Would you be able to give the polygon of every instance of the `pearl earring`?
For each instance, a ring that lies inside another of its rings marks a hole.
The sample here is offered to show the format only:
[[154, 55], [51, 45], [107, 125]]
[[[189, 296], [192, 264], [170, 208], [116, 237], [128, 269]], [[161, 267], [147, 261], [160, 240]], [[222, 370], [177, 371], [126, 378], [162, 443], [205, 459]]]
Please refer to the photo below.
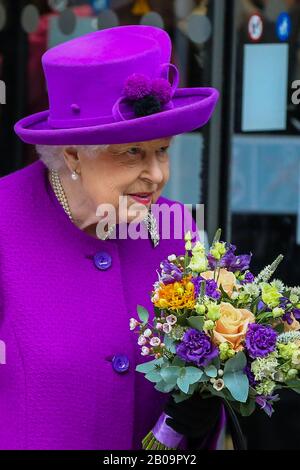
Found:
[[75, 169], [71, 174], [71, 178], [75, 181], [78, 180], [79, 176], [76, 171]]

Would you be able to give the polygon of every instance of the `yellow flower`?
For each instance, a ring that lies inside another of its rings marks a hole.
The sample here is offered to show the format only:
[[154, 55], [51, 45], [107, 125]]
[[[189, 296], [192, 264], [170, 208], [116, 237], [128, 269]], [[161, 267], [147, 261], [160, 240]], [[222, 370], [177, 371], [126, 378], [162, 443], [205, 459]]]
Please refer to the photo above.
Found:
[[242, 342], [244, 341], [248, 326], [248, 324], [255, 321], [254, 315], [246, 309], [237, 309], [230, 304], [225, 302], [221, 302], [220, 307], [220, 316], [213, 331], [213, 340], [215, 344], [229, 343], [234, 351], [239, 351], [243, 349]]
[[184, 278], [179, 282], [172, 283], [167, 285], [161, 284], [161, 287], [156, 290], [156, 296], [153, 304], [157, 307], [164, 309], [164, 308], [173, 310], [178, 309], [188, 308], [190, 309], [194, 308], [195, 303], [194, 294], [194, 284], [190, 280], [192, 276], [187, 276], [189, 277]]

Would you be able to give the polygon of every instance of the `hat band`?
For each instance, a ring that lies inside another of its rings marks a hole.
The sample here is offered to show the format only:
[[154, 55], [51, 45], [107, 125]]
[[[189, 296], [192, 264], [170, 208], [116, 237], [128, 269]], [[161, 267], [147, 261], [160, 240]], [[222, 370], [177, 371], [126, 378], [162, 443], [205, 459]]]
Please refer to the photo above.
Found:
[[92, 118], [78, 119], [65, 119], [67, 120], [59, 119], [55, 119], [48, 117], [48, 123], [51, 128], [59, 129], [76, 128], [92, 126], [104, 124], [108, 124], [114, 122], [113, 114], [110, 115], [100, 116]]

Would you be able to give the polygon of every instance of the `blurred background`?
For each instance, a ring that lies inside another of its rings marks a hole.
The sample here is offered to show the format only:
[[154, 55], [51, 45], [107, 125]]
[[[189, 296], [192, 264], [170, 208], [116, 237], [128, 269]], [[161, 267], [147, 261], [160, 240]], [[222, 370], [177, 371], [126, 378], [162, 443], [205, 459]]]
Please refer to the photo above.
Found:
[[[272, 262], [280, 252], [286, 256], [278, 271], [278, 277], [290, 285], [300, 284], [300, 170], [300, 29], [300, 0], [92, 0], [88, 1], [64, 0], [0, 0], [0, 177], [30, 164], [37, 158], [33, 147], [22, 143], [13, 132], [13, 124], [23, 116], [48, 109], [47, 93], [40, 57], [50, 47], [88, 32], [120, 25], [144, 24], [162, 27], [170, 34], [173, 44], [172, 61], [180, 70], [180, 87], [214, 86], [220, 91], [221, 97], [212, 121], [205, 128], [177, 136], [171, 150], [171, 178], [164, 192], [164, 196], [190, 204], [205, 204], [205, 228], [209, 242], [218, 226], [223, 228], [223, 237], [238, 245], [239, 253], [253, 251], [252, 272], [257, 273], [261, 267]], [[257, 412], [251, 417], [240, 421], [246, 435], [249, 449], [296, 449], [300, 447], [300, 395], [289, 393], [282, 395], [282, 400], [271, 420], [262, 412]]]

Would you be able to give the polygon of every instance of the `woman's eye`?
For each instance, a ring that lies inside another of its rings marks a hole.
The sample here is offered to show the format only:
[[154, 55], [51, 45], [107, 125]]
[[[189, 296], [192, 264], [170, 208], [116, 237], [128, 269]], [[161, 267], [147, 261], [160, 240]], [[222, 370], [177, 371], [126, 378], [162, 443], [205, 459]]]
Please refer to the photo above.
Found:
[[169, 147], [168, 146], [166, 147], [161, 147], [159, 151], [161, 153], [166, 153], [168, 151]]
[[131, 148], [126, 152], [129, 153], [131, 155], [137, 155], [139, 153], [139, 149], [134, 147], [132, 148]]

